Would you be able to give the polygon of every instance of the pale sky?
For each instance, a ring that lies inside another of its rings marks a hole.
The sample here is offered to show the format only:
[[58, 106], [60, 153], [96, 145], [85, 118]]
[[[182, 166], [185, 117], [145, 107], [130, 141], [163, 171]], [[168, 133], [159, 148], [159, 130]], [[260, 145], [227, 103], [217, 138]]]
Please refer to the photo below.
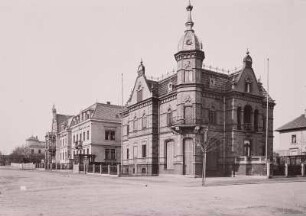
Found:
[[[124, 101], [126, 101], [135, 80], [139, 63], [142, 57], [148, 75], [157, 77], [176, 68], [174, 56], [177, 50], [177, 44], [185, 29], [187, 0], [114, 0], [110, 1], [98, 0], [0, 0], [0, 7], [0, 102], [1, 123], [0, 128], [0, 152], [9, 153], [17, 146], [24, 144], [27, 137], [34, 135], [43, 140], [46, 132], [50, 130], [52, 117], [51, 108], [54, 103], [59, 113], [74, 114], [96, 102], [110, 101], [114, 104], [121, 104], [121, 73], [124, 73]], [[270, 94], [276, 102], [274, 114], [274, 129], [304, 113], [306, 105], [306, 0], [192, 0], [194, 28], [197, 35], [201, 39], [206, 56], [204, 63], [216, 67], [230, 69], [241, 66], [247, 47], [253, 60], [253, 66], [257, 78], [261, 77], [266, 88], [266, 71], [264, 62], [265, 58], [270, 58]], [[278, 133], [275, 133], [275, 144], [278, 144]]]

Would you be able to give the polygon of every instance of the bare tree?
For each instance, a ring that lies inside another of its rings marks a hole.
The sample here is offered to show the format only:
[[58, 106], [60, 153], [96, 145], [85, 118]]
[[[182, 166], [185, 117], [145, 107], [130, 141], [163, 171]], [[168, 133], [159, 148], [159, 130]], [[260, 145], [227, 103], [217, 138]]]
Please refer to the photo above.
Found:
[[203, 129], [203, 137], [202, 141], [198, 142], [198, 144], [200, 147], [203, 155], [202, 166], [202, 186], [204, 186], [205, 185], [206, 177], [207, 157], [207, 153], [217, 150], [219, 147], [221, 142], [220, 141], [218, 138], [220, 136], [217, 132], [209, 131], [209, 129], [208, 127]]

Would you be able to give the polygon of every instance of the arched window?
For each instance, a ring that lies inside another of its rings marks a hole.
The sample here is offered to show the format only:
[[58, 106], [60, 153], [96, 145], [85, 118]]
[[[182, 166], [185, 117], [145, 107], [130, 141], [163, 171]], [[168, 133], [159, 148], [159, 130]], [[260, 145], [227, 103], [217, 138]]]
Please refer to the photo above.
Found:
[[246, 105], [244, 108], [244, 129], [247, 130], [251, 130], [251, 123], [252, 107], [250, 105]]
[[258, 128], [259, 116], [259, 111], [256, 109], [254, 112], [254, 129], [257, 133], [258, 132]]
[[252, 92], [252, 81], [248, 78], [247, 80], [246, 78], [245, 85], [245, 92], [250, 93]]
[[173, 122], [173, 113], [171, 109], [172, 108], [169, 108], [167, 114], [167, 126], [172, 126]]
[[144, 112], [142, 119], [142, 129], [148, 128], [147, 127], [147, 117], [145, 113]]
[[242, 112], [241, 107], [238, 107], [237, 110], [237, 129], [240, 130], [241, 130], [241, 110]]

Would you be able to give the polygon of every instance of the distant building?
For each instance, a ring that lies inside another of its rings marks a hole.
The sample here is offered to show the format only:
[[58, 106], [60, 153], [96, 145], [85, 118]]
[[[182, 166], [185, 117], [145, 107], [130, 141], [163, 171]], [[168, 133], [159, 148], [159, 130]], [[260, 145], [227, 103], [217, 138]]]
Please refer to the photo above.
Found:
[[86, 109], [82, 110], [78, 115], [76, 115], [72, 118], [70, 127], [72, 139], [72, 152], [73, 158], [82, 161], [83, 159], [87, 159], [91, 162], [120, 163], [121, 155], [121, 119], [119, 114], [122, 110], [122, 106], [112, 105], [108, 102], [107, 104], [100, 103], [96, 103]]
[[44, 141], [40, 141], [36, 135], [36, 137], [32, 136], [27, 139], [26, 140], [26, 144], [25, 146], [30, 149], [29, 150], [31, 154], [39, 154], [44, 155], [45, 153], [45, 143]]
[[279, 154], [281, 156], [291, 156], [302, 155], [306, 155], [306, 111], [305, 109], [305, 113], [301, 115], [293, 120], [278, 128], [276, 131], [280, 132], [279, 133], [280, 140], [279, 147], [275, 152]]
[[[273, 111], [275, 103], [267, 94], [261, 82], [257, 80], [252, 66], [253, 61], [249, 53], [243, 58], [243, 68], [232, 72], [222, 71], [208, 67], [204, 67], [203, 63], [205, 56], [201, 42], [194, 32], [191, 14], [193, 7], [190, 3], [187, 7], [188, 18], [185, 24], [186, 28], [182, 37], [178, 44], [178, 49], [174, 56], [177, 63], [176, 72], [160, 79], [154, 79], [147, 77], [145, 67], [142, 61], [138, 68], [135, 83], [123, 113], [123, 172], [133, 175], [144, 175], [175, 174], [197, 176], [202, 174], [202, 153], [200, 145], [203, 141], [203, 132], [207, 129], [213, 145], [207, 157], [207, 171], [213, 175], [224, 175], [230, 173], [233, 169], [233, 164], [236, 163], [237, 172], [243, 174], [263, 174], [266, 154], [271, 158], [273, 150]], [[267, 99], [268, 101], [268, 152], [265, 151], [266, 121]], [[257, 168], [259, 162], [262, 169]]]

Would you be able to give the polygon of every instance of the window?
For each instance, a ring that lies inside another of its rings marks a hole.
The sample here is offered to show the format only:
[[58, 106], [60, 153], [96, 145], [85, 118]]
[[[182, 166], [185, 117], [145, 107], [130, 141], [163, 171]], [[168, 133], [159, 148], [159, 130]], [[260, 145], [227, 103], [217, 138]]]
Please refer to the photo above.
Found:
[[216, 110], [215, 112], [214, 108], [213, 107], [210, 111], [209, 109], [209, 123], [215, 125], [213, 124], [217, 124]]
[[251, 93], [252, 89], [252, 83], [250, 79], [247, 79], [245, 82], [245, 92], [250, 93]]
[[143, 114], [142, 123], [142, 127], [143, 129], [147, 128], [147, 118], [145, 113]]
[[87, 140], [89, 140], [89, 129], [87, 132]]
[[105, 149], [105, 160], [109, 160], [110, 158], [110, 149]]
[[133, 122], [133, 130], [136, 131], [137, 129], [137, 119], [135, 115]]
[[31, 149], [31, 154], [34, 154], [34, 149]]
[[237, 110], [237, 129], [240, 130], [241, 130], [241, 107], [238, 107]]
[[83, 132], [83, 140], [84, 142], [86, 137], [85, 136], [85, 132]]
[[114, 160], [116, 159], [115, 154], [115, 149], [111, 149], [111, 159]]
[[126, 132], [128, 136], [129, 134], [129, 129], [130, 131], [129, 124], [127, 124], [126, 128]]
[[188, 83], [193, 81], [193, 71], [189, 71], [187, 69], [185, 72], [185, 78], [184, 76], [185, 83]]
[[184, 110], [184, 114], [185, 124], [190, 124], [194, 123], [192, 121], [192, 106], [185, 106]]
[[146, 156], [146, 145], [142, 145], [142, 157], [145, 158]]
[[127, 148], [127, 159], [129, 159], [129, 148]]
[[41, 150], [39, 148], [38, 153], [41, 154]]
[[137, 146], [134, 146], [133, 149], [133, 158], [136, 159], [138, 155], [138, 150]]
[[143, 90], [141, 86], [141, 85], [138, 86], [137, 95], [137, 102], [139, 102], [143, 100]]
[[258, 123], [259, 113], [257, 109], [256, 109], [254, 113], [254, 128], [255, 132], [258, 132]]
[[108, 160], [115, 160], [116, 156], [115, 158], [115, 149], [105, 149], [105, 159]]
[[115, 140], [115, 131], [111, 130], [105, 130], [105, 140]]
[[266, 131], [266, 119], [267, 118], [263, 117], [263, 131]]
[[168, 92], [171, 92], [173, 89], [173, 85], [171, 81], [168, 85]]
[[169, 109], [167, 115], [167, 126], [172, 126], [173, 122], [173, 114], [171, 109]]
[[251, 130], [251, 125], [252, 127], [251, 123], [252, 107], [250, 105], [246, 105], [244, 109], [244, 129], [247, 130]]
[[82, 141], [82, 132], [80, 135], [80, 141]]
[[87, 149], [87, 154], [89, 154], [89, 149]]
[[73, 135], [73, 142], [75, 142], [75, 135]]
[[291, 143], [294, 144], [296, 143], [296, 135], [292, 135], [291, 138]]

